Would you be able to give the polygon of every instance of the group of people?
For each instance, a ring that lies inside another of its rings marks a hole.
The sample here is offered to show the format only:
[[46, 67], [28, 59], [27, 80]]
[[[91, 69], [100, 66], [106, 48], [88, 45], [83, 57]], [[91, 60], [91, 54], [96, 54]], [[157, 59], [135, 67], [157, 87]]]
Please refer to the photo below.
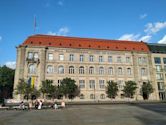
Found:
[[[33, 103], [32, 101], [29, 101], [28, 105], [28, 109], [30, 109], [31, 110], [34, 104], [35, 109], [41, 109], [43, 104], [42, 100], [37, 100]], [[19, 106], [19, 108], [23, 110], [26, 109], [25, 104], [22, 100]]]
[[[28, 105], [28, 109], [31, 110], [34, 105], [35, 109], [39, 109], [38, 110], [42, 109], [43, 103], [43, 101], [41, 100], [36, 100], [35, 102], [31, 101], [29, 101]], [[58, 105], [55, 101], [54, 104], [50, 107], [53, 107], [55, 109], [61, 108], [65, 108], [65, 102], [63, 101], [62, 100], [61, 105]], [[26, 109], [25, 105], [26, 104], [22, 101], [19, 106], [19, 108], [23, 110]]]

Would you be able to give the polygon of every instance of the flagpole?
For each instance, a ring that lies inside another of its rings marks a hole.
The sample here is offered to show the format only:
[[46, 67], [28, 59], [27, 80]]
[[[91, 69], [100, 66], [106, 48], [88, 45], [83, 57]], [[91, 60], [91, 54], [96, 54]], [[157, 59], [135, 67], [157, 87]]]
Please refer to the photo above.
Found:
[[34, 15], [34, 35], [36, 32], [36, 15]]

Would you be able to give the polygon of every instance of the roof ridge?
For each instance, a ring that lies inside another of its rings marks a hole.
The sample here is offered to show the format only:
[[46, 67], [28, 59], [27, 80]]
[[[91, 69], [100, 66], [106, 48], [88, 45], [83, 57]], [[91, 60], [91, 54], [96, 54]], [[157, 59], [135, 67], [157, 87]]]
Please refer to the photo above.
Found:
[[76, 40], [74, 39], [85, 40], [91, 40], [103, 42], [116, 42], [114, 41], [118, 42], [122, 42], [137, 43], [145, 43], [141, 41], [136, 41], [122, 40], [109, 39], [95, 38], [86, 38], [78, 37], [66, 36], [62, 36], [56, 35], [58, 36], [54, 35], [50, 35], [40, 34], [34, 34], [36, 35], [29, 36], [29, 38], [40, 37], [46, 37], [50, 38], [48, 37], [59, 38], [68, 39], [72, 40], [70, 39]]

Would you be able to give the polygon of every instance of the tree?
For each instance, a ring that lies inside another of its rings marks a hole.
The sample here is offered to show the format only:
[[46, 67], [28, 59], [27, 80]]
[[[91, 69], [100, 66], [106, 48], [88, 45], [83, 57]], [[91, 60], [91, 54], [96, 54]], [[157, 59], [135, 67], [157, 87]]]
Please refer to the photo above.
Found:
[[4, 66], [0, 67], [0, 99], [7, 98], [12, 98], [13, 87], [14, 83], [14, 78], [15, 70], [12, 69], [7, 67], [8, 66]]
[[35, 97], [33, 96], [37, 97], [41, 96], [40, 95], [39, 91], [34, 87], [33, 87], [29, 84], [27, 82], [26, 83], [24, 79], [20, 79], [20, 80], [17, 86], [16, 87], [16, 94], [20, 94], [22, 99], [23, 99], [23, 97], [27, 99], [28, 101], [29, 98], [32, 99]]
[[42, 85], [40, 89], [41, 93], [42, 91], [43, 97], [44, 99], [45, 95], [45, 94], [49, 94], [53, 92], [53, 87], [55, 86], [52, 85], [53, 81], [51, 80], [44, 80], [46, 81], [42, 81]]
[[148, 99], [150, 94], [153, 93], [154, 90], [152, 86], [149, 81], [147, 83], [143, 83], [142, 87], [141, 88], [142, 93], [143, 97], [144, 100]]
[[54, 85], [53, 84], [50, 88], [48, 95], [49, 94], [48, 96], [53, 99], [60, 97], [58, 96], [61, 95], [60, 91], [58, 87], [59, 86]]
[[78, 87], [75, 83], [76, 81], [70, 78], [64, 78], [61, 83], [59, 87], [60, 93], [62, 93], [62, 95], [65, 95], [63, 96], [70, 98], [68, 99], [73, 99], [75, 97], [79, 95], [80, 91]]
[[107, 84], [107, 88], [106, 92], [108, 97], [111, 98], [115, 98], [117, 96], [118, 88], [117, 83], [112, 81], [109, 81], [107, 82], [108, 86]]
[[123, 90], [121, 91], [123, 91], [125, 96], [129, 98], [132, 98], [135, 93], [136, 89], [137, 89], [137, 85], [136, 82], [132, 81], [128, 81], [124, 83], [126, 84], [125, 85]]

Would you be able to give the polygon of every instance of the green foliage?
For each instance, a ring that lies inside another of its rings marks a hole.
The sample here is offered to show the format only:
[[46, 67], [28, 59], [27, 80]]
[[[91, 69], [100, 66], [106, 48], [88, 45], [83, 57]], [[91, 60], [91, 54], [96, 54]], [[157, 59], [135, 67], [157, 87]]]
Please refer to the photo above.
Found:
[[151, 84], [149, 83], [151, 82], [148, 82], [143, 84], [141, 89], [142, 93], [144, 99], [148, 99], [150, 94], [153, 93], [154, 90]]
[[117, 96], [118, 88], [117, 83], [112, 81], [109, 81], [107, 82], [108, 86], [107, 84], [107, 88], [106, 92], [108, 97], [111, 98], [115, 98]]
[[64, 96], [69, 98], [72, 99], [77, 96], [79, 95], [80, 91], [78, 87], [75, 83], [76, 81], [70, 78], [64, 78], [62, 81], [60, 86], [59, 87], [60, 94], [61, 92], [63, 96], [64, 94]]
[[15, 70], [9, 68], [5, 66], [1, 66], [3, 67], [0, 67], [0, 98], [11, 98], [12, 96], [13, 89], [14, 79]]
[[125, 96], [131, 98], [132, 98], [135, 93], [135, 92], [137, 88], [137, 84], [133, 81], [129, 81], [125, 82], [125, 85], [123, 90], [121, 91], [123, 91]]
[[61, 95], [59, 88], [55, 85], [51, 85], [53, 86], [50, 88], [49, 94], [48, 92], [49, 95], [48, 96], [53, 99], [58, 98], [59, 95]]
[[39, 97], [40, 95], [39, 91], [35, 88], [31, 86], [31, 85], [26, 82], [25, 81], [24, 79], [20, 79], [20, 80], [17, 86], [16, 87], [16, 94], [19, 94], [26, 97], [27, 100], [31, 98], [33, 97], [31, 96], [34, 96]]
[[44, 99], [45, 94], [49, 94], [53, 92], [51, 91], [55, 91], [53, 90], [54, 86], [52, 85], [53, 81], [51, 80], [44, 80], [46, 81], [42, 81], [42, 85], [40, 89], [41, 93], [42, 91], [43, 97]]

